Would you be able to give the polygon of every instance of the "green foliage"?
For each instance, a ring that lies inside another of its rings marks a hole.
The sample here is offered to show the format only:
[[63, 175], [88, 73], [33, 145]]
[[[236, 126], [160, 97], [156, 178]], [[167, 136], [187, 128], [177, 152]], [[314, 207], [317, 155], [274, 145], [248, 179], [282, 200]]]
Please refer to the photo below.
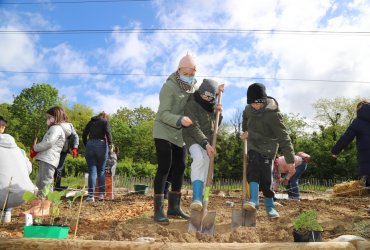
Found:
[[64, 165], [65, 169], [65, 174], [68, 176], [75, 176], [73, 177], [81, 176], [88, 171], [88, 169], [86, 161], [84, 157], [80, 156], [74, 158], [69, 154], [68, 154], [65, 161]]
[[294, 229], [298, 231], [323, 231], [323, 229], [317, 219], [318, 219], [318, 212], [315, 210], [309, 210], [303, 212], [296, 217], [293, 222]]
[[20, 139], [23, 144], [28, 145], [32, 144], [36, 138], [40, 139], [45, 133], [47, 128], [46, 123], [46, 118], [45, 114], [48, 109], [52, 107], [60, 104], [60, 100], [58, 96], [58, 90], [47, 84], [33, 84], [32, 87], [23, 89], [21, 93], [14, 98], [13, 104], [10, 109], [12, 116], [12, 123], [14, 123], [12, 127], [18, 134], [14, 136]]
[[121, 175], [137, 177], [151, 177], [155, 175], [156, 171], [156, 165], [152, 164], [148, 162], [134, 162], [132, 158], [125, 158], [117, 163], [116, 173], [117, 175]]

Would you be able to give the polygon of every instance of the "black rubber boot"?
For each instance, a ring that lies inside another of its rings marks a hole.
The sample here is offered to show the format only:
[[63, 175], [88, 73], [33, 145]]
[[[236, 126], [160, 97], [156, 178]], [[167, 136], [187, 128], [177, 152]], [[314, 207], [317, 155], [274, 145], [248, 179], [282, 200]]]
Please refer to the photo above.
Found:
[[181, 192], [169, 192], [168, 195], [168, 207], [167, 216], [178, 216], [184, 219], [188, 220], [190, 217], [189, 215], [183, 212], [180, 205], [181, 197]]
[[154, 197], [154, 220], [159, 223], [164, 224], [169, 224], [169, 220], [168, 219], [165, 215], [163, 209], [164, 199], [164, 195], [162, 194], [155, 194]]

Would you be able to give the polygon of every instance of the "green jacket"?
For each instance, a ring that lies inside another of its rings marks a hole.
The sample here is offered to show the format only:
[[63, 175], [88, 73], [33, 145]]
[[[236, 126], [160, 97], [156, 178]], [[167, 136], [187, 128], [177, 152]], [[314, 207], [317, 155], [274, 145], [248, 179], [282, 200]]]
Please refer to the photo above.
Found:
[[185, 106], [184, 111], [184, 115], [189, 117], [194, 123], [190, 126], [182, 129], [182, 133], [187, 149], [189, 149], [191, 145], [195, 144], [199, 144], [204, 148], [207, 143], [211, 144], [212, 140], [215, 118], [215, 112], [207, 112], [195, 99], [193, 94], [189, 99], [188, 103]]
[[168, 78], [162, 87], [160, 93], [159, 98], [160, 102], [159, 106], [158, 111], [155, 118], [153, 130], [153, 137], [159, 139], [163, 139], [168, 141], [180, 147], [184, 147], [184, 142], [182, 136], [182, 128], [180, 120], [184, 115], [184, 107], [188, 99], [189, 95], [195, 91], [195, 88], [188, 92], [180, 88], [180, 87], [176, 80], [176, 74], [172, 73]]
[[279, 147], [283, 153], [287, 163], [294, 163], [294, 150], [288, 133], [282, 121], [282, 117], [276, 101], [272, 98], [268, 98], [266, 105], [263, 109], [257, 111], [252, 108], [251, 105], [247, 105], [243, 113], [242, 131], [248, 131], [248, 137], [247, 144], [248, 150], [253, 150], [271, 159], [274, 159]]

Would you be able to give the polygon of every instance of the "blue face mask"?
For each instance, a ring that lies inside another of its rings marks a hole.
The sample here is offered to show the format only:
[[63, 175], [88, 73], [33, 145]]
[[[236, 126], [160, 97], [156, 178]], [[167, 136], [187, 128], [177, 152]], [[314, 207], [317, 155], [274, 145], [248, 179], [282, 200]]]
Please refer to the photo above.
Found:
[[195, 78], [194, 76], [187, 76], [180, 74], [180, 80], [181, 80], [187, 83], [188, 84], [192, 84], [194, 82]]

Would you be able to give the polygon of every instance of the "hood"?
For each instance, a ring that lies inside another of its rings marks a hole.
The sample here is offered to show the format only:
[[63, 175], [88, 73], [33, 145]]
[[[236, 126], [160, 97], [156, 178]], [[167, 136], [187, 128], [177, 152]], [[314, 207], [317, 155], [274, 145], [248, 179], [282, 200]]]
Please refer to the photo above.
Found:
[[272, 97], [267, 97], [266, 106], [265, 105], [265, 110], [274, 111], [279, 111], [279, 109], [278, 102]]
[[364, 104], [357, 112], [357, 118], [360, 119], [370, 122], [370, 104]]
[[17, 145], [14, 139], [11, 135], [7, 134], [0, 134], [0, 147], [9, 148], [13, 148], [17, 147]]
[[72, 131], [71, 123], [61, 123], [60, 125], [62, 128], [65, 134], [66, 138], [67, 138], [71, 135]]

